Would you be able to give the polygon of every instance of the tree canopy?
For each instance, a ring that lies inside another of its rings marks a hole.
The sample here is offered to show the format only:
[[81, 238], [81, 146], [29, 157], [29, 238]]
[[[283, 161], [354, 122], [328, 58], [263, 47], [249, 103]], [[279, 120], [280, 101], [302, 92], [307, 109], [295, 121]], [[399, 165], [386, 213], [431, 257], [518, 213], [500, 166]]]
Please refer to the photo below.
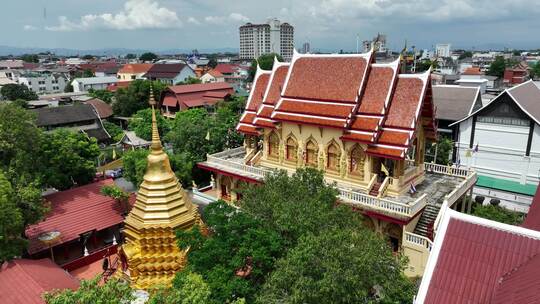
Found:
[[6, 84], [1, 87], [0, 91], [0, 95], [2, 95], [5, 99], [13, 101], [19, 99], [30, 101], [28, 100], [37, 100], [38, 96], [35, 92], [31, 91], [26, 85], [22, 84]]
[[176, 83], [176, 85], [183, 85], [194, 84], [198, 84], [202, 83], [201, 79], [194, 77], [189, 76], [188, 78], [183, 81]]
[[92, 97], [97, 98], [107, 103], [107, 104], [111, 104], [113, 100], [114, 94], [114, 93], [107, 90], [97, 90], [91, 89], [88, 91], [88, 95]]
[[100, 152], [95, 138], [89, 138], [82, 133], [64, 129], [58, 129], [50, 133], [45, 133], [45, 138], [43, 142], [41, 154], [43, 160], [44, 172], [44, 180], [45, 184], [56, 188], [62, 190], [70, 188], [75, 185], [83, 185], [92, 181], [96, 172], [95, 161]]
[[21, 58], [24, 62], [31, 63], [37, 63], [39, 62], [39, 58], [37, 54], [25, 54], [21, 56]]
[[459, 57], [459, 58], [457, 59], [462, 60], [466, 58], [472, 58], [473, 55], [471, 51], [464, 51]]
[[138, 58], [142, 61], [147, 61], [151, 62], [157, 59], [158, 57], [157, 55], [151, 52], [148, 52], [141, 54], [142, 55]]
[[67, 289], [63, 290], [58, 290], [51, 292], [47, 292], [43, 296], [47, 304], [70, 304], [74, 303], [81, 304], [108, 303], [106, 304], [121, 304], [128, 303], [135, 299], [132, 288], [126, 283], [117, 279], [110, 279], [104, 284], [100, 284], [101, 278], [102, 277], [98, 276], [90, 280], [82, 280], [78, 289], [76, 290]]
[[266, 70], [272, 70], [273, 65], [274, 61], [274, 58], [277, 57], [278, 61], [283, 62], [283, 59], [281, 55], [274, 53], [268, 53], [270, 54], [265, 54], [260, 56], [257, 60], [253, 60], [251, 66], [249, 70], [249, 78], [248, 76], [249, 81], [253, 81], [257, 68], [257, 64], [259, 65], [261, 69]]
[[488, 70], [486, 74], [488, 75], [495, 76], [502, 78], [504, 74], [505, 69], [507, 65], [507, 64], [503, 56], [496, 56], [495, 60], [491, 63]]
[[158, 81], [140, 80], [133, 80], [127, 88], [119, 88], [115, 94], [115, 101], [112, 105], [112, 108], [115, 115], [119, 116], [130, 117], [138, 111], [144, 109], [149, 108], [148, 102], [149, 98], [150, 86], [152, 86], [155, 99], [159, 102], [162, 91], [166, 89], [166, 85]]
[[223, 201], [219, 201], [206, 207], [204, 214], [204, 220], [210, 231], [210, 236], [205, 238], [198, 227], [185, 231], [181, 230], [177, 231], [177, 235], [179, 246], [184, 249], [190, 248], [188, 256], [188, 267], [177, 275], [174, 286], [177, 287], [177, 281], [183, 277], [185, 272], [195, 272], [201, 274], [210, 287], [211, 295], [208, 303], [227, 303], [236, 299], [244, 297], [249, 301], [253, 300], [256, 292], [260, 287], [266, 274], [272, 270], [274, 261], [281, 253], [283, 244], [278, 233], [262, 225], [262, 223], [246, 213], [237, 210]]
[[[129, 122], [128, 128], [136, 133], [137, 136], [146, 140], [151, 140], [152, 136], [152, 112], [151, 108], [146, 108], [135, 113]], [[156, 117], [158, 128], [160, 134], [167, 134], [170, 130], [170, 125], [169, 121], [164, 118], [158, 110], [156, 110]]]
[[524, 219], [524, 215], [521, 213], [509, 210], [501, 206], [488, 204], [489, 205], [475, 205], [472, 214], [476, 216], [492, 220], [503, 223], [514, 225], [520, 225]]

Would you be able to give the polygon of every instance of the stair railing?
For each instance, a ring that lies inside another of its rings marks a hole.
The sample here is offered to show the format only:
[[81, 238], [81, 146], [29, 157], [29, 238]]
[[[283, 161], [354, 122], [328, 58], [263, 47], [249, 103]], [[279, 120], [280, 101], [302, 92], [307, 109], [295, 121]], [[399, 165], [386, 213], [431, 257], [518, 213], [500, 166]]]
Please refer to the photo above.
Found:
[[379, 198], [384, 196], [389, 185], [390, 177], [388, 176], [386, 176], [383, 182], [379, 188], [377, 197]]
[[367, 189], [367, 193], [370, 193], [377, 180], [378, 174], [373, 174], [373, 175], [369, 183], [368, 184]]

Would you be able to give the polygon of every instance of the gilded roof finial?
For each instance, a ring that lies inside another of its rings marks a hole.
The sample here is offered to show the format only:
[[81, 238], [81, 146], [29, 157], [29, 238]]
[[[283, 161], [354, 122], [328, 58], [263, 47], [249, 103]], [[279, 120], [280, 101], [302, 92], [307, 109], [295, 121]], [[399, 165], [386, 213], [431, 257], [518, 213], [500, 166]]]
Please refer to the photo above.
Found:
[[150, 86], [150, 90], [149, 103], [151, 105], [152, 111], [152, 142], [151, 147], [152, 151], [161, 151], [162, 149], [157, 122], [155, 111], [155, 107], [156, 103], [153, 92], [153, 88], [154, 87]]

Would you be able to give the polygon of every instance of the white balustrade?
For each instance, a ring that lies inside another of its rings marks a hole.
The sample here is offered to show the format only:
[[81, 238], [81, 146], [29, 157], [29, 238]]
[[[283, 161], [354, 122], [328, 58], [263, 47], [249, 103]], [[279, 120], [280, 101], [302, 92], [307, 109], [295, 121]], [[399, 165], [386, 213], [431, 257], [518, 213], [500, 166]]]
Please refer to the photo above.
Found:
[[433, 244], [431, 240], [423, 236], [419, 235], [409, 232], [405, 232], [405, 238], [404, 238], [406, 242], [411, 243], [415, 245], [420, 246], [429, 250], [432, 248]]
[[465, 168], [461, 168], [448, 166], [432, 163], [425, 163], [424, 165], [426, 171], [435, 173], [461, 177], [465, 178], [474, 172]]

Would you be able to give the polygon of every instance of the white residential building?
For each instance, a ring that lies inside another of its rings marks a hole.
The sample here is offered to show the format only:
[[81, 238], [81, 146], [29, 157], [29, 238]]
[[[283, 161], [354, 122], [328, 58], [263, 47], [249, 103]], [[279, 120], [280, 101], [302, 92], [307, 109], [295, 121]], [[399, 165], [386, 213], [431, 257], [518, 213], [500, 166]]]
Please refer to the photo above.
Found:
[[437, 44], [436, 47], [436, 53], [437, 57], [450, 57], [450, 52], [451, 44], [446, 43], [444, 44]]
[[531, 80], [520, 85], [505, 90], [490, 102], [450, 126], [458, 125], [458, 138], [456, 142], [458, 162], [463, 166], [474, 168], [479, 177], [475, 189], [477, 195], [500, 199], [503, 205], [522, 211], [526, 211], [536, 190], [540, 177], [540, 88]]
[[96, 90], [101, 90], [106, 89], [109, 85], [117, 83], [118, 79], [115, 77], [90, 77], [88, 78], [78, 78], [74, 79], [71, 83], [73, 87], [73, 92], [86, 92], [91, 89]]
[[22, 74], [18, 79], [18, 83], [26, 85], [30, 90], [36, 93], [41, 94], [59, 93], [64, 91], [67, 81], [63, 76], [50, 74], [49, 75], [43, 74]]
[[247, 23], [239, 27], [240, 39], [240, 59], [255, 59], [262, 55], [270, 53], [276, 53], [281, 55], [284, 59], [288, 61], [292, 58], [294, 46], [294, 27], [287, 23], [282, 23], [277, 19], [271, 19], [263, 24], [257, 24]]

